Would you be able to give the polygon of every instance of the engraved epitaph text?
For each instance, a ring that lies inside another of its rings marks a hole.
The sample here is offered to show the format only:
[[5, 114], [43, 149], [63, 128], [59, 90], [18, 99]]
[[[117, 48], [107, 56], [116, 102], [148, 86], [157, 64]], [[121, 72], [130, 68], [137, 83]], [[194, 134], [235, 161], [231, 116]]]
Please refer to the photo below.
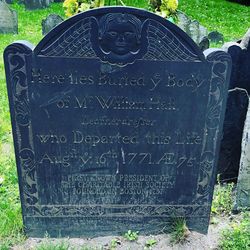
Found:
[[163, 19], [145, 11], [128, 8], [106, 8], [87, 12], [74, 17], [62, 23], [46, 36], [34, 49], [26, 43], [14, 43], [5, 49], [5, 59], [7, 80], [23, 211], [23, 215], [26, 232], [32, 236], [43, 236], [46, 231], [52, 236], [88, 236], [116, 234], [131, 229], [147, 234], [160, 232], [175, 217], [185, 217], [190, 228], [202, 232], [207, 232], [214, 181], [214, 174], [221, 128], [224, 116], [228, 77], [230, 69], [230, 58], [225, 52], [212, 51], [205, 57], [191, 40], [180, 29]]

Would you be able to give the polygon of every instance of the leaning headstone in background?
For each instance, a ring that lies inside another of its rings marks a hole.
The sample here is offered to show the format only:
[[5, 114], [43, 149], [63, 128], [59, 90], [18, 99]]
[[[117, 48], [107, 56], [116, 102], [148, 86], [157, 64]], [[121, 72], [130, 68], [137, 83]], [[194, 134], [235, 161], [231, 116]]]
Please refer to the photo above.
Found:
[[198, 45], [201, 50], [204, 51], [209, 48], [210, 44], [208, 37], [205, 36]]
[[192, 20], [184, 13], [180, 11], [177, 12], [178, 21], [177, 25], [184, 31], [195, 41], [198, 46], [202, 39], [208, 35], [208, 30], [197, 21], [196, 20]]
[[248, 109], [245, 125], [244, 128], [242, 144], [242, 152], [240, 162], [240, 166], [238, 179], [237, 183], [236, 200], [236, 210], [247, 209], [245, 208], [250, 209], [250, 105]]
[[[144, 234], [156, 234], [172, 228], [171, 222], [180, 217], [185, 218], [189, 228], [206, 234], [208, 228], [215, 176], [215, 169], [222, 129], [231, 63], [228, 53], [217, 50], [206, 50], [205, 56], [198, 47], [181, 29], [157, 15], [143, 10], [132, 8], [113, 7], [96, 9], [76, 15], [57, 26], [34, 48], [26, 42], [14, 43], [7, 47], [4, 54], [18, 172], [25, 230], [28, 235], [43, 237], [46, 231], [50, 236], [81, 236], [114, 235], [123, 233], [129, 229]], [[23, 81], [17, 81], [19, 75]]]
[[229, 43], [224, 44], [223, 49], [224, 50], [230, 54], [232, 59], [232, 71], [230, 81], [230, 86], [228, 86], [232, 89], [238, 87], [238, 88], [242, 88], [247, 90], [248, 94], [250, 94], [250, 67], [249, 69], [250, 61], [250, 28], [243, 38], [240, 43], [231, 42]]
[[236, 181], [237, 179], [239, 170], [241, 153], [241, 146], [243, 130], [247, 112], [249, 99], [246, 90], [240, 89], [234, 89], [229, 91], [226, 111], [224, 123], [223, 128], [223, 136], [221, 142], [220, 152], [219, 157], [217, 174], [220, 174], [220, 182], [231, 181]]
[[45, 18], [47, 19], [43, 19], [42, 22], [42, 34], [45, 35], [49, 32], [55, 27], [62, 22], [63, 22], [63, 18], [56, 14], [50, 14], [50, 15]]
[[5, 3], [5, 1], [0, 0], [0, 34], [10, 33], [14, 33], [14, 34], [18, 33], [18, 23], [17, 12], [9, 8], [8, 4]]
[[208, 39], [211, 41], [209, 42], [218, 43], [216, 44], [220, 43], [224, 43], [224, 35], [221, 33], [217, 31], [213, 31], [208, 34]]
[[31, 10], [36, 9], [40, 9], [48, 7], [51, 3], [52, 2], [54, 1], [52, 0], [24, 0], [24, 2], [26, 9]]

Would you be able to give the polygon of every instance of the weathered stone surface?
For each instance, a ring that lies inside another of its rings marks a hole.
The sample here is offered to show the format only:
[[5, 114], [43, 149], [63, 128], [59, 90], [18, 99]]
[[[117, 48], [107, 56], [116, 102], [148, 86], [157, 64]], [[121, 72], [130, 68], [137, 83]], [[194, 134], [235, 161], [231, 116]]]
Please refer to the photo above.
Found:
[[192, 20], [184, 13], [180, 11], [177, 12], [178, 21], [177, 25], [184, 31], [198, 44], [202, 41], [202, 39], [208, 35], [208, 30], [197, 21], [196, 20]]
[[130, 229], [145, 234], [155, 234], [161, 232], [163, 228], [170, 229], [169, 223], [178, 217], [186, 218], [189, 229], [207, 233], [215, 175], [215, 169], [224, 116], [228, 81], [230, 73], [230, 58], [227, 53], [217, 50], [206, 50], [204, 55], [192, 40], [175, 25], [152, 13], [138, 9], [116, 7], [118, 8], [101, 8], [79, 14], [60, 24], [52, 31], [34, 48], [26, 42], [15, 43], [7, 47], [4, 54], [8, 89], [25, 229], [28, 236], [44, 236], [45, 231], [51, 236], [87, 236], [120, 234]]
[[238, 175], [240, 163], [241, 151], [241, 144], [244, 125], [249, 101], [248, 96], [246, 90], [240, 89], [229, 90], [225, 119], [223, 127], [223, 139], [222, 137], [220, 152], [218, 164], [218, 173], [222, 182], [227, 181], [236, 181]]
[[0, 34], [9, 33], [18, 33], [18, 25], [17, 12], [13, 10], [11, 10], [7, 4], [3, 1], [0, 0]]
[[224, 41], [224, 35], [221, 33], [217, 31], [213, 31], [208, 34], [208, 39], [211, 41], [209, 42], [218, 43], [223, 43]]
[[250, 159], [250, 108], [250, 104], [249, 106], [244, 127], [243, 137], [242, 142], [242, 150], [240, 162], [240, 166], [238, 179], [237, 183], [236, 202], [236, 209], [240, 210], [241, 209], [249, 209], [250, 207], [250, 163], [249, 165]]
[[63, 18], [56, 14], [50, 14], [47, 18], [42, 20], [42, 34], [45, 35], [55, 27], [63, 21]]
[[224, 50], [230, 54], [232, 59], [232, 71], [230, 81], [230, 89], [237, 88], [235, 87], [246, 89], [249, 95], [250, 93], [250, 72], [249, 68], [250, 62], [250, 42], [249, 44], [250, 36], [250, 28], [243, 38], [240, 43], [236, 43], [232, 42], [224, 44], [223, 49]]
[[52, 0], [23, 0], [25, 5], [26, 9], [32, 10], [35, 9], [39, 9], [48, 7], [51, 3], [52, 2], [54, 1]]

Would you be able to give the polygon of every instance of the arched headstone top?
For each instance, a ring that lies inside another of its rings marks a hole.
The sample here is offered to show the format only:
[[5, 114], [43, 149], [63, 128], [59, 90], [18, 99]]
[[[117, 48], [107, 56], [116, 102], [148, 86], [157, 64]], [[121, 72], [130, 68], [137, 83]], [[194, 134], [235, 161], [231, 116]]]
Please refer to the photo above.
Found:
[[71, 18], [59, 25], [46, 36], [38, 45], [33, 52], [38, 56], [55, 57], [97, 58], [105, 62], [123, 64], [131, 63], [138, 59], [149, 60], [176, 61], [205, 61], [204, 56], [195, 43], [179, 28], [170, 22], [147, 11], [133, 8], [123, 7], [113, 7], [109, 8], [102, 8], [88, 11], [79, 14]]

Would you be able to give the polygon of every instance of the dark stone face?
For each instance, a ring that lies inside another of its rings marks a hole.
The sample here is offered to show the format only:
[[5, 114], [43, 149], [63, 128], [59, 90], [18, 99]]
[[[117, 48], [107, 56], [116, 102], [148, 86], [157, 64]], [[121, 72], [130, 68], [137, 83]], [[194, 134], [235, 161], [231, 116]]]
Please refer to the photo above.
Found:
[[242, 89], [236, 89], [230, 91], [228, 95], [227, 105], [224, 124], [223, 127], [223, 137], [221, 143], [218, 165], [218, 173], [222, 182], [231, 181], [237, 181], [238, 174], [239, 170], [241, 153], [241, 146], [243, 130], [247, 112], [249, 99], [246, 91]]
[[129, 229], [145, 234], [154, 234], [161, 233], [163, 229], [171, 229], [170, 223], [178, 217], [185, 217], [189, 228], [203, 233], [207, 232], [215, 175], [216, 158], [218, 154], [218, 146], [223, 120], [230, 67], [230, 59], [227, 53], [213, 51], [205, 57], [194, 42], [180, 29], [159, 16], [138, 9], [117, 7], [119, 8], [101, 8], [80, 14], [62, 23], [50, 32], [34, 49], [27, 43], [15, 43], [7, 47], [4, 54], [8, 89], [18, 169], [25, 230], [29, 236], [42, 237], [46, 231], [51, 237], [66, 236], [93, 236], [122, 234]]
[[101, 39], [101, 46], [104, 51], [108, 53], [111, 52], [118, 55], [122, 56], [127, 54], [131, 52], [136, 52], [138, 49], [138, 43], [136, 33], [136, 31], [134, 27], [131, 23], [124, 21], [118, 22], [117, 24], [117, 20], [112, 20], [108, 25], [108, 26]]
[[140, 20], [134, 16], [127, 14], [120, 14], [122, 15], [114, 14], [108, 14], [99, 19], [99, 39], [95, 42], [99, 43], [100, 49], [103, 54], [103, 57], [107, 57], [107, 60], [116, 62], [131, 61], [135, 60], [135, 56], [139, 54], [139, 50], [141, 49], [141, 40], [142, 24]]
[[232, 72], [230, 80], [230, 84], [229, 88], [231, 89], [236, 88], [241, 88], [247, 90], [248, 94], [250, 93], [250, 72], [249, 68], [250, 62], [250, 29], [249, 29], [242, 39], [242, 40], [236, 43], [234, 42], [226, 43], [223, 47], [224, 50], [229, 53], [232, 59]]

